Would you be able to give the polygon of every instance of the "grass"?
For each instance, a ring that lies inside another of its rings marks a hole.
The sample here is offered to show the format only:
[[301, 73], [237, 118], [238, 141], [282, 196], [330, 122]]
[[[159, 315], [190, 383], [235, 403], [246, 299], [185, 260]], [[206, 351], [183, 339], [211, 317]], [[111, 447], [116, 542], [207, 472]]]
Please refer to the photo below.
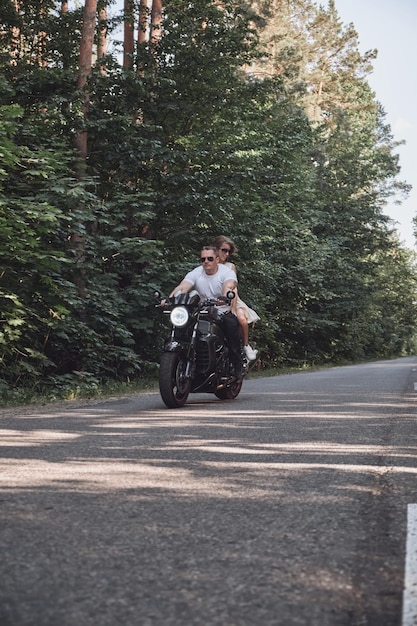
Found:
[[[0, 407], [5, 408], [33, 405], [43, 405], [58, 402], [66, 402], [84, 400], [98, 400], [113, 397], [131, 396], [143, 393], [158, 392], [159, 388], [157, 375], [139, 378], [133, 381], [108, 383], [101, 385], [95, 381], [85, 384], [71, 385], [43, 390], [28, 388], [15, 389], [11, 391], [7, 388], [0, 387]], [[321, 365], [319, 366], [303, 364], [292, 367], [266, 367], [253, 368], [247, 376], [251, 379], [310, 371], [331, 367], [331, 365]]]

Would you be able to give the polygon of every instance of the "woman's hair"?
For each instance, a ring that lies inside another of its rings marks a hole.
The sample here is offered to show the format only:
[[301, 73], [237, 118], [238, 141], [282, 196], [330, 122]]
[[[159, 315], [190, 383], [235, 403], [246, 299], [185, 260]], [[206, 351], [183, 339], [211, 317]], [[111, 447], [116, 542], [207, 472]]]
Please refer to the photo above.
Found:
[[221, 245], [228, 244], [230, 247], [231, 251], [231, 255], [235, 253], [237, 253], [237, 248], [234, 242], [229, 237], [222, 235], [216, 237], [213, 243], [213, 244], [218, 250], [223, 246]]

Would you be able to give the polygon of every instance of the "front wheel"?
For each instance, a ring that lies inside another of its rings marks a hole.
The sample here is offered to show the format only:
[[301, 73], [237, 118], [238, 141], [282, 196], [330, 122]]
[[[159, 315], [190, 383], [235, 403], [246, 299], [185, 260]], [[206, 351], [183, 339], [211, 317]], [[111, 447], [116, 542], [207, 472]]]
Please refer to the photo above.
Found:
[[191, 380], [185, 377], [187, 363], [187, 359], [181, 354], [174, 352], [170, 352], [161, 354], [159, 376], [159, 388], [162, 399], [168, 408], [178, 408], [184, 405], [190, 392], [191, 386]]
[[242, 379], [238, 379], [229, 386], [224, 388], [217, 389], [215, 393], [216, 397], [226, 400], [233, 399], [237, 397], [241, 390], [242, 384]]

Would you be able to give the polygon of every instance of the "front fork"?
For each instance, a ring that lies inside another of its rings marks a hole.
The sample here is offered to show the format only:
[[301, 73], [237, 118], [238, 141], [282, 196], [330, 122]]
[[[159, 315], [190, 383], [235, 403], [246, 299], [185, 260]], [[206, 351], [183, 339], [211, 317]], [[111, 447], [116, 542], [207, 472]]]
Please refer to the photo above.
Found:
[[185, 379], [192, 379], [195, 371], [195, 348], [197, 331], [197, 327], [195, 325], [190, 342], [183, 342], [175, 337], [175, 329], [172, 330], [170, 341], [165, 344], [164, 351], [167, 352], [176, 352], [180, 353], [183, 352], [187, 363], [184, 374]]

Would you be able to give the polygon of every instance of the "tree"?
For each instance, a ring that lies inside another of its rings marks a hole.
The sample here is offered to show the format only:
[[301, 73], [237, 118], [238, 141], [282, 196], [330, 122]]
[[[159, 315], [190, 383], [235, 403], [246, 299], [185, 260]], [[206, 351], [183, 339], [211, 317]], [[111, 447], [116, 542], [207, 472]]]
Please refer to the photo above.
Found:
[[[258, 62], [250, 71], [256, 76], [279, 75], [292, 98], [302, 106], [317, 131], [316, 145], [310, 153], [316, 169], [316, 192], [310, 199], [314, 208], [312, 234], [316, 240], [315, 264], [315, 291], [311, 292], [300, 312], [304, 331], [292, 324], [290, 344], [300, 346], [299, 355], [307, 354], [316, 359], [337, 358], [347, 353], [346, 333], [357, 318], [369, 309], [369, 302], [373, 301], [377, 268], [374, 255], [377, 251], [389, 254], [393, 246], [392, 231], [383, 210], [388, 197], [407, 193], [407, 185], [398, 181], [399, 168], [391, 129], [384, 124], [384, 114], [365, 80], [377, 51], [359, 55], [356, 33], [353, 26], [344, 27], [338, 17], [334, 2], [330, 1], [327, 9], [305, 2], [284, 3], [278, 1], [257, 3], [266, 20], [260, 35], [271, 53], [266, 60]], [[355, 337], [355, 346], [361, 355], [369, 349], [367, 332]], [[361, 340], [368, 346], [362, 350]]]
[[[3, 362], [0, 378], [9, 389], [24, 384], [69, 390], [113, 380], [125, 380], [155, 367], [164, 330], [151, 298], [154, 287], [167, 292], [194, 262], [199, 248], [221, 233], [232, 236], [240, 247], [237, 262], [242, 296], [262, 315], [253, 333], [265, 364], [320, 362], [408, 352], [413, 347], [414, 261], [402, 253], [382, 210], [387, 199], [407, 192], [407, 185], [398, 181], [399, 169], [395, 142], [366, 79], [373, 53], [359, 55], [354, 29], [340, 24], [333, 2], [325, 9], [305, 0], [258, 2], [256, 6], [238, 1], [184, 3], [180, 0], [126, 4], [125, 13], [107, 16], [107, 1], [87, 2], [85, 9], [70, 10], [66, 2], [20, 1], [17, 10], [11, 2], [0, 8], [5, 25], [0, 37], [0, 183], [0, 212], [3, 271], [0, 276]], [[106, 44], [115, 24], [128, 26], [121, 57]], [[407, 296], [403, 299], [388, 278], [390, 271]], [[14, 247], [8, 267], [10, 241]]]

